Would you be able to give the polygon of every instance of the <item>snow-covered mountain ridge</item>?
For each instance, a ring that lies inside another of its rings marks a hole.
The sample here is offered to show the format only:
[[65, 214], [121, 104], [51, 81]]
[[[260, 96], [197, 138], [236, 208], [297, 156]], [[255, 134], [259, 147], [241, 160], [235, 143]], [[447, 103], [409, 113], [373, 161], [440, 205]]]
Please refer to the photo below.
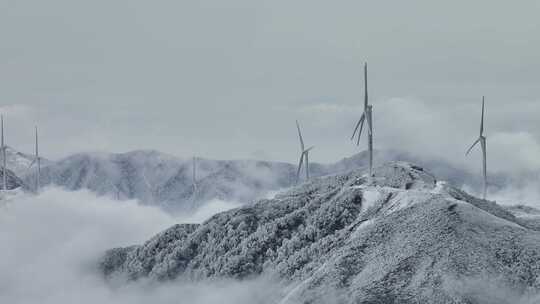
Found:
[[468, 280], [477, 280], [518, 291], [536, 292], [540, 287], [540, 233], [536, 226], [515, 216], [495, 203], [479, 199], [440, 181], [420, 167], [400, 162], [394, 162], [376, 168], [374, 178], [370, 181], [361, 170], [315, 179], [269, 200], [262, 200], [252, 205], [217, 214], [202, 224], [186, 224], [176, 225], [157, 235], [143, 245], [114, 249], [108, 251], [99, 265], [106, 276], [131, 280], [150, 278], [155, 280], [225, 278], [243, 279], [263, 275], [273, 277], [288, 286], [281, 303], [326, 303], [330, 294], [337, 303], [483, 303], [490, 296], [466, 287]]
[[[196, 208], [210, 200], [217, 199], [247, 203], [266, 196], [270, 192], [293, 186], [296, 181], [296, 165], [279, 162], [248, 160], [213, 160], [201, 158], [197, 159], [196, 188], [194, 185], [192, 175], [192, 160], [180, 158], [155, 151], [134, 151], [125, 153], [79, 153], [57, 161], [47, 163], [41, 171], [41, 185], [57, 185], [69, 190], [88, 189], [100, 195], [106, 195], [118, 199], [136, 199], [145, 204], [155, 205], [172, 210]], [[363, 152], [331, 164], [323, 164], [311, 163], [310, 168], [311, 176], [315, 177], [346, 172], [367, 166], [367, 153]], [[475, 177], [446, 163], [427, 163], [435, 172], [459, 187], [464, 184], [473, 185], [477, 184]], [[378, 151], [375, 158], [378, 163], [396, 160], [403, 160], [423, 164], [411, 155], [390, 151]], [[23, 176], [27, 184], [33, 184], [35, 179], [34, 172], [29, 172]]]
[[[99, 195], [105, 195], [118, 200], [133, 199], [147, 205], [155, 205], [169, 211], [181, 211], [198, 209], [211, 200], [219, 200], [244, 204], [249, 204], [261, 198], [267, 197], [278, 191], [294, 186], [296, 182], [296, 165], [282, 162], [250, 160], [217, 160], [197, 158], [196, 185], [194, 185], [192, 175], [193, 167], [192, 158], [186, 159], [151, 150], [138, 150], [125, 153], [78, 153], [56, 161], [52, 161], [42, 158], [41, 186], [58, 186], [71, 191], [87, 189]], [[481, 188], [480, 174], [477, 176], [443, 161], [424, 160], [407, 153], [386, 150], [375, 152], [375, 162], [404, 161], [415, 163], [428, 168], [435, 174], [459, 188], [464, 187], [474, 190]], [[329, 164], [310, 163], [310, 176], [316, 177], [347, 172], [352, 170], [366, 168], [368, 157], [366, 151]], [[8, 146], [7, 153], [7, 167], [21, 179], [26, 190], [34, 191], [36, 179], [36, 170], [29, 168], [34, 156], [19, 152]], [[514, 185], [518, 188], [529, 185], [529, 181], [538, 177], [534, 174], [513, 177], [508, 175], [490, 174], [490, 192]], [[512, 203], [525, 203], [521, 199]]]
[[[21, 177], [27, 174], [32, 174], [31, 165], [35, 158], [35, 156], [24, 153], [16, 150], [10, 146], [6, 146], [6, 164], [8, 169], [14, 172], [17, 176]], [[44, 158], [41, 158], [42, 165], [46, 166], [50, 164], [50, 161]]]
[[[262, 196], [269, 191], [289, 186], [294, 182], [294, 166], [283, 163], [245, 160], [231, 161], [210, 160], [198, 158], [196, 164], [196, 187], [192, 178], [193, 164], [192, 159], [186, 160], [155, 151], [134, 151], [126, 153], [82, 153], [71, 156], [44, 167], [41, 171], [41, 181], [43, 185], [56, 185], [71, 190], [88, 189], [100, 195], [108, 195], [117, 199], [136, 199], [145, 204], [155, 205], [169, 209], [193, 209], [205, 202], [215, 199], [246, 202]], [[33, 175], [27, 175], [26, 179], [33, 179]]]

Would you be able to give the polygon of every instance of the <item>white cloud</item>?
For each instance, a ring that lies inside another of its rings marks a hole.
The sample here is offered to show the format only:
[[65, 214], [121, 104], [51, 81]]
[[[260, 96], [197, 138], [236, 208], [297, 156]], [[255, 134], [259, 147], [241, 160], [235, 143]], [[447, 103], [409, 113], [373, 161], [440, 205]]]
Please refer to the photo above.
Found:
[[[376, 149], [391, 149], [410, 152], [416, 156], [431, 159], [443, 159], [457, 166], [479, 173], [481, 153], [478, 146], [468, 157], [464, 153], [479, 135], [480, 113], [480, 99], [467, 102], [446, 103], [410, 97], [394, 97], [392, 98], [374, 98], [371, 102], [374, 108], [374, 143]], [[488, 169], [492, 172], [520, 173], [525, 170], [540, 170], [540, 137], [534, 134], [537, 112], [528, 106], [524, 111], [518, 111], [516, 106], [511, 108], [498, 106], [488, 101], [485, 124], [485, 133], [487, 137], [488, 155]], [[318, 104], [299, 106], [297, 112], [302, 115], [303, 126], [310, 142], [318, 147], [312, 158], [316, 161], [324, 153], [340, 154], [344, 157], [355, 152], [348, 139], [362, 111], [362, 105], [351, 106], [347, 104]], [[366, 139], [364, 133], [359, 150], [366, 150]], [[320, 145], [321, 140], [328, 144]], [[522, 102], [527, 105], [531, 102]]]
[[18, 119], [23, 118], [29, 118], [29, 116], [35, 115], [34, 110], [31, 106], [30, 106], [22, 104], [12, 104], [8, 105], [0, 106], [0, 113], [4, 115], [5, 117], [9, 117]]
[[[394, 2], [392, 11], [381, 1], [349, 1], [340, 5], [327, 1], [260, 1], [232, 0], [227, 2], [169, 1], [160, 5], [142, 1], [112, 1], [98, 0], [76, 5], [70, 0], [52, 0], [44, 4], [39, 1], [12, 1], [0, 8], [0, 33], [5, 47], [0, 49], [0, 101], [26, 104], [36, 108], [44, 134], [43, 155], [55, 158], [78, 151], [98, 149], [119, 152], [135, 149], [150, 148], [183, 156], [199, 155], [211, 158], [250, 158], [252, 150], [261, 149], [274, 159], [296, 161], [297, 138], [293, 136], [295, 119], [299, 117], [306, 129], [306, 135], [317, 147], [312, 160], [331, 161], [350, 155], [354, 150], [347, 140], [362, 101], [362, 63], [368, 60], [370, 95], [374, 103], [378, 136], [384, 133], [382, 101], [394, 96], [424, 100], [427, 107], [455, 117], [468, 116], [462, 110], [464, 105], [475, 104], [470, 110], [478, 111], [480, 96], [487, 94], [489, 121], [506, 132], [525, 131], [540, 135], [540, 121], [528, 113], [538, 113], [540, 39], [539, 27], [535, 25], [537, 6], [536, 1], [505, 2], [457, 0], [443, 4], [420, 1]], [[10, 145], [31, 152], [31, 136], [12, 132], [29, 128], [28, 124], [15, 125], [10, 121]], [[423, 120], [413, 116], [419, 128], [434, 128], [435, 119]], [[389, 129], [408, 128], [399, 120], [390, 122]], [[306, 114], [295, 111], [300, 103], [310, 109]], [[431, 152], [444, 154], [450, 142]], [[476, 17], [489, 6], [491, 14]], [[414, 144], [415, 139], [405, 138], [407, 146]], [[390, 144], [376, 137], [377, 145]], [[502, 115], [490, 115], [496, 107]], [[461, 123], [452, 119], [450, 126]], [[452, 134], [440, 133], [442, 139]], [[393, 103], [399, 109], [405, 106]]]
[[529, 170], [533, 169], [536, 170], [540, 169], [540, 144], [529, 132], [517, 132], [513, 133], [507, 132], [502, 132], [500, 133], [496, 133], [489, 137], [489, 151], [492, 155], [491, 159], [495, 161], [496, 165], [499, 169], [504, 171]]
[[241, 282], [228, 282], [224, 281], [186, 284], [176, 282], [155, 286], [146, 281], [114, 288], [106, 284], [96, 268], [98, 258], [109, 248], [130, 245], [143, 242], [156, 233], [175, 223], [183, 221], [201, 221], [217, 211], [226, 209], [231, 206], [224, 202], [216, 202], [204, 210], [183, 219], [174, 218], [156, 208], [138, 205], [135, 201], [119, 202], [96, 196], [87, 192], [67, 192], [57, 189], [48, 189], [38, 196], [21, 194], [0, 206], [0, 272], [0, 303], [80, 303], [84, 304], [109, 303], [264, 303], [261, 299], [270, 299], [275, 290], [265, 282], [257, 281]]
[[186, 216], [182, 216], [179, 220], [180, 222], [191, 223], [201, 223], [208, 219], [215, 214], [224, 211], [235, 208], [241, 207], [243, 205], [238, 202], [229, 202], [216, 199], [204, 203], [200, 208], [196, 209], [193, 213]]

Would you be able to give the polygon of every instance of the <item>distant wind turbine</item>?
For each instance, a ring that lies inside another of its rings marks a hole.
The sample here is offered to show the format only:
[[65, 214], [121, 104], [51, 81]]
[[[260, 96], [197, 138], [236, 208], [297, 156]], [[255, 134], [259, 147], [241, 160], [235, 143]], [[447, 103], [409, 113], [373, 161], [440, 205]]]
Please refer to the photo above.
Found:
[[7, 190], [7, 186], [6, 169], [6, 148], [4, 138], [4, 122], [3, 115], [0, 115], [1, 123], [1, 147], [0, 147], [2, 154], [3, 161], [2, 168], [2, 172], [3, 190]]
[[39, 192], [40, 188], [40, 177], [41, 163], [41, 159], [39, 155], [39, 150], [38, 133], [38, 129], [36, 125], [35, 130], [35, 156], [29, 167], [32, 167], [35, 163], [36, 165], [36, 173], [35, 188], [36, 192]]
[[298, 183], [300, 178], [300, 174], [302, 167], [302, 166], [305, 161], [305, 166], [306, 180], [309, 180], [309, 151], [313, 149], [315, 147], [313, 146], [309, 147], [311, 148], [305, 149], [305, 148], [300, 128], [298, 121], [296, 121], [296, 124], [298, 132], [300, 142], [301, 150], [301, 154], [297, 172], [296, 181], [296, 183]]
[[484, 113], [485, 109], [484, 104], [484, 95], [482, 98], [482, 110], [480, 128], [480, 132], [479, 137], [471, 146], [468, 150], [467, 149], [466, 155], [468, 155], [475, 145], [480, 142], [481, 147], [482, 151], [483, 161], [483, 199], [487, 198], [486, 197], [487, 189], [487, 162], [486, 157], [487, 159], [486, 144], [486, 138], [483, 133], [484, 133]]
[[196, 170], [196, 162], [197, 160], [195, 156], [193, 157], [192, 170], [192, 174], [193, 184], [194, 192], [196, 191], [197, 187]]
[[372, 177], [373, 165], [373, 136], [372, 113], [372, 105], [368, 105], [368, 97], [367, 74], [367, 63], [365, 63], [364, 68], [364, 90], [365, 94], [364, 99], [364, 110], [358, 122], [355, 127], [351, 139], [353, 141], [357, 133], [357, 140], [356, 144], [359, 145], [360, 143], [360, 139], [364, 124], [365, 120], [367, 123], [368, 141], [369, 161], [369, 176]]

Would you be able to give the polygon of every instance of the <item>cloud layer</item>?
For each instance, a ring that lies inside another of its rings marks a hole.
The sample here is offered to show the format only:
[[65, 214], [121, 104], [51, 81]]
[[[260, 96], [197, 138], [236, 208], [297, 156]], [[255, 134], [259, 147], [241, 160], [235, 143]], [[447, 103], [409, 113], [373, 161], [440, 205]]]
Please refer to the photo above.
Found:
[[262, 303], [276, 293], [272, 286], [263, 281], [237, 282], [226, 282], [186, 283], [174, 282], [157, 286], [147, 282], [114, 287], [107, 284], [96, 270], [96, 261], [107, 248], [130, 245], [143, 242], [156, 233], [178, 222], [199, 222], [214, 213], [235, 206], [222, 202], [211, 203], [208, 208], [188, 217], [174, 218], [158, 209], [139, 205], [135, 202], [120, 202], [97, 197], [87, 192], [67, 192], [57, 189], [49, 189], [38, 196], [19, 194], [6, 203], [4, 199], [0, 208], [0, 243], [2, 247], [0, 254], [0, 303], [80, 303], [85, 304], [106, 303]]

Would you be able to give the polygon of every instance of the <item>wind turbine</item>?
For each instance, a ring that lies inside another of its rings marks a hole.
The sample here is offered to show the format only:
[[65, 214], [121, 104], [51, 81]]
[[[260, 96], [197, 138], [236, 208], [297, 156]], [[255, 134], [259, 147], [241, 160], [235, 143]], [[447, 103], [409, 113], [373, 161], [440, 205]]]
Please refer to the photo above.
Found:
[[367, 124], [368, 140], [369, 162], [369, 176], [372, 177], [373, 165], [373, 136], [372, 113], [372, 105], [368, 105], [368, 98], [367, 75], [367, 63], [365, 63], [364, 68], [364, 93], [365, 91], [364, 100], [364, 110], [361, 116], [354, 129], [353, 134], [350, 140], [354, 140], [356, 133], [357, 135], [357, 140], [356, 144], [359, 145], [360, 143], [360, 139], [363, 128], [365, 121]]
[[467, 149], [466, 155], [468, 155], [475, 145], [480, 142], [481, 147], [482, 151], [483, 161], [483, 199], [487, 198], [486, 197], [487, 189], [487, 171], [486, 148], [486, 138], [483, 133], [484, 133], [484, 95], [482, 98], [482, 110], [480, 128], [480, 133], [478, 138], [471, 146], [468, 150]]
[[197, 188], [196, 171], [196, 162], [197, 160], [195, 156], [193, 157], [192, 170], [192, 175], [193, 183], [194, 193], [196, 192]]
[[313, 146], [309, 147], [311, 148], [305, 149], [305, 148], [300, 128], [298, 121], [296, 121], [296, 124], [298, 132], [300, 142], [301, 150], [301, 154], [298, 167], [296, 179], [296, 183], [298, 183], [300, 178], [300, 174], [303, 163], [304, 162], [305, 162], [305, 166], [306, 180], [309, 180], [309, 151], [313, 149], [315, 147]]
[[36, 184], [35, 186], [36, 192], [39, 192], [40, 186], [40, 180], [41, 160], [41, 156], [40, 158], [39, 153], [38, 130], [36, 125], [35, 130], [35, 156], [29, 167], [32, 167], [35, 163], [36, 165]]
[[3, 188], [2, 188], [4, 191], [7, 190], [7, 186], [6, 169], [6, 148], [4, 138], [4, 122], [3, 115], [0, 115], [1, 123], [1, 147], [0, 147], [2, 154], [3, 161], [2, 168], [2, 174]]
[[192, 177], [193, 189], [190, 200], [193, 205], [195, 202], [197, 190], [196, 168], [197, 162], [197, 158], [195, 155], [192, 159]]

